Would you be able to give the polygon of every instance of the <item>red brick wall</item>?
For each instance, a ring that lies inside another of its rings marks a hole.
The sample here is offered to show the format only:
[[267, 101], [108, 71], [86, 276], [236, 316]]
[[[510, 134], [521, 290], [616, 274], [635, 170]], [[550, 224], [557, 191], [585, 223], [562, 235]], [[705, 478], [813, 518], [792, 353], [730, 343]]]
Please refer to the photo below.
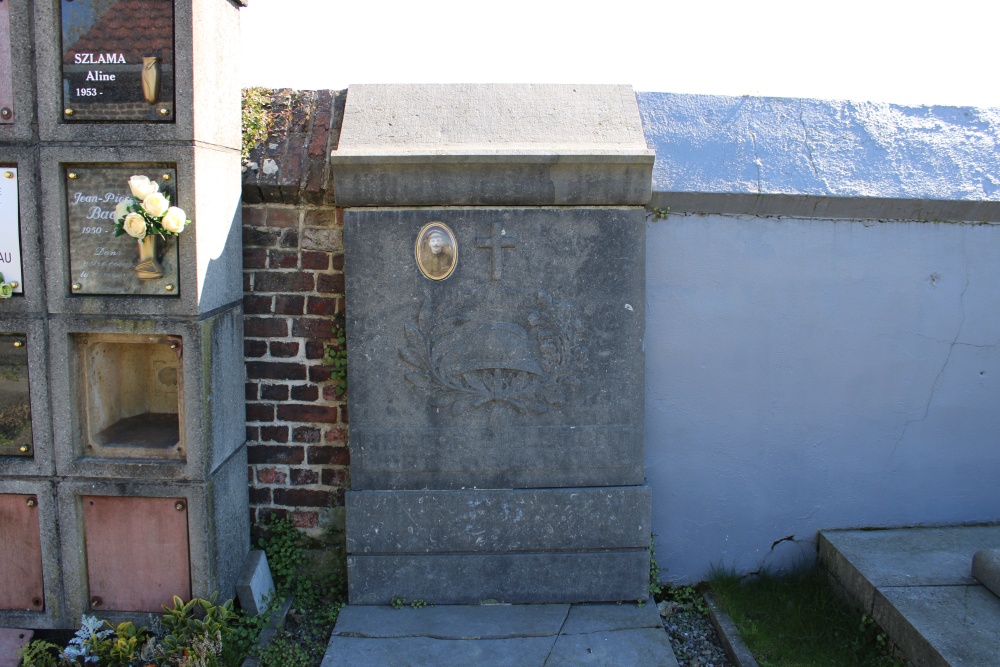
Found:
[[323, 364], [324, 346], [332, 340], [333, 315], [344, 312], [342, 217], [335, 205], [327, 157], [338, 141], [345, 94], [341, 91], [280, 91], [275, 91], [271, 106], [275, 124], [267, 141], [251, 154], [243, 179], [243, 245], [247, 428], [251, 516], [257, 522], [272, 513], [288, 517], [314, 537], [322, 538], [339, 527], [349, 475], [346, 399], [330, 379], [330, 369]]

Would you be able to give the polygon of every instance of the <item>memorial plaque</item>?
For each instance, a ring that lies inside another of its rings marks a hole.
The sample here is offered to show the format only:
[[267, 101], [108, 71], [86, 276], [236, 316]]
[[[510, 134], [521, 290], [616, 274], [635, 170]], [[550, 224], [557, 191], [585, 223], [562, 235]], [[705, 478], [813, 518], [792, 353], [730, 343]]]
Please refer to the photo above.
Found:
[[187, 500], [183, 498], [155, 498], [87, 496], [82, 497], [90, 607], [92, 611], [129, 611], [162, 612], [162, 605], [171, 605], [174, 594], [188, 600], [191, 595], [187, 511]]
[[[131, 166], [66, 166], [67, 221], [69, 233], [71, 292], [78, 295], [145, 295], [178, 296], [178, 237], [168, 235], [165, 240], [151, 234], [145, 246], [127, 233], [115, 238], [115, 210], [119, 202], [130, 196], [129, 180], [132, 175], [143, 175], [156, 182], [172, 203], [176, 203], [176, 169], [172, 166], [145, 165]], [[149, 272], [149, 252], [154, 252], [159, 271]], [[156, 246], [150, 251], [148, 243]], [[149, 277], [158, 273], [161, 277]]]
[[64, 121], [172, 122], [174, 118], [174, 27], [173, 0], [61, 0], [63, 115]]
[[0, 456], [32, 456], [32, 435], [26, 339], [25, 334], [2, 333], [0, 337]]
[[10, 22], [10, 3], [0, 0], [0, 124], [6, 124], [13, 123], [14, 119], [13, 88], [13, 67], [11, 59]]
[[[20, 243], [20, 233], [18, 197], [18, 172], [16, 168], [0, 166], [0, 272], [3, 276], [3, 281], [12, 286], [13, 293], [23, 294], [22, 272]], [[0, 6], [6, 3], [0, 2]]]
[[0, 494], [0, 524], [3, 528], [3, 538], [0, 542], [0, 610], [19, 610], [42, 611], [44, 607], [44, 588], [39, 518], [38, 513], [38, 498], [33, 495], [11, 494]]

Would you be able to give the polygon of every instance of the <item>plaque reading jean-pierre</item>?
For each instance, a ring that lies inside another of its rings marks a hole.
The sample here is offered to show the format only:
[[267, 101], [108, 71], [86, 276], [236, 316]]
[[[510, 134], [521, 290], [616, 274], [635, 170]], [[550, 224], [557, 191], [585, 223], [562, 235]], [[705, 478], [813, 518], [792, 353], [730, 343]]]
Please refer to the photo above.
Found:
[[61, 0], [63, 113], [63, 121], [125, 121], [170, 122], [174, 121], [174, 33], [173, 0]]
[[[176, 202], [176, 169], [172, 166], [147, 165], [127, 166], [70, 165], [66, 167], [67, 222], [69, 235], [71, 292], [75, 295], [141, 295], [178, 296], [178, 237], [168, 235], [166, 240], [152, 234], [145, 248], [134, 238], [126, 234], [115, 237], [115, 209], [119, 202], [130, 195], [129, 180], [132, 175], [144, 175], [159, 184], [160, 190], [170, 198], [171, 203]], [[155, 262], [163, 277], [148, 278], [149, 253], [155, 253]]]
[[0, 166], [0, 271], [3, 275], [3, 280], [12, 286], [14, 293], [23, 293], [21, 256], [20, 247], [18, 192], [18, 183], [17, 168]]

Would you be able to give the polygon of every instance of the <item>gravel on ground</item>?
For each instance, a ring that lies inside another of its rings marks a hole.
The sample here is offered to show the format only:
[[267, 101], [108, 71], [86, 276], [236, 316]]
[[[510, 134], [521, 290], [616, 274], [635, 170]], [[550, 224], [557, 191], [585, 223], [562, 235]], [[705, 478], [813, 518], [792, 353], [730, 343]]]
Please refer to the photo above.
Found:
[[700, 612], [688, 604], [681, 604], [665, 600], [658, 605], [663, 624], [667, 633], [679, 666], [684, 667], [732, 667], [732, 663], [728, 658], [720, 642], [715, 629], [707, 615]]

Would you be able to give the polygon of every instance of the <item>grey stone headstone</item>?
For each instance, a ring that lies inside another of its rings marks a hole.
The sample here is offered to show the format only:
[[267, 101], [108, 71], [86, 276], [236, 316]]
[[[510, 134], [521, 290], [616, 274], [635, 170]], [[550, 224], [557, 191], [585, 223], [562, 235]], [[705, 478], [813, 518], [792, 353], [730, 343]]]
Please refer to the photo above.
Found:
[[645, 291], [645, 204], [649, 195], [651, 162], [631, 89], [623, 86], [498, 86], [359, 86], [349, 89], [340, 143], [332, 158], [339, 205], [345, 205], [344, 226], [352, 483], [347, 499], [349, 597], [353, 604], [386, 604], [395, 595], [435, 603], [604, 601], [647, 597], [650, 493], [643, 485], [643, 345]]
[[268, 564], [265, 551], [254, 550], [249, 552], [242, 571], [236, 585], [236, 592], [241, 606], [246, 613], [251, 616], [259, 615], [265, 611], [269, 602], [273, 598], [275, 590], [273, 579]]

